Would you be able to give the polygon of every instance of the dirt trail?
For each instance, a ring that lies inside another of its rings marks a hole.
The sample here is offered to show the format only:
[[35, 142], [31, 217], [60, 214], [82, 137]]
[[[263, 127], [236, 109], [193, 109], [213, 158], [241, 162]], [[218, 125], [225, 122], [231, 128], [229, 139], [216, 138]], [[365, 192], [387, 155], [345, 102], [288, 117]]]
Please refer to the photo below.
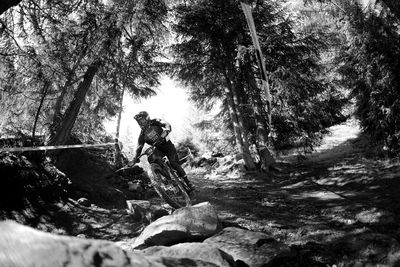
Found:
[[[304, 161], [299, 162], [294, 155], [282, 156], [278, 162], [278, 171], [272, 172], [272, 180], [267, 177], [250, 175], [242, 176], [206, 174], [194, 171], [190, 174], [198, 188], [197, 201], [209, 201], [216, 207], [221, 218], [227, 224], [232, 224], [253, 230], [266, 232], [289, 245], [303, 246], [307, 244], [331, 244], [358, 234], [368, 233], [382, 234], [400, 240], [399, 216], [400, 206], [400, 166], [399, 161], [375, 160], [365, 156], [366, 143], [357, 137], [359, 130], [356, 122], [352, 120], [346, 123], [332, 128], [332, 134], [326, 137], [322, 145]], [[339, 252], [325, 251], [325, 255]], [[328, 255], [332, 258], [337, 258], [337, 255]]]
[[[368, 151], [366, 139], [356, 138], [359, 130], [354, 120], [332, 128], [332, 135], [327, 136], [321, 146], [304, 160], [300, 161], [294, 154], [282, 156], [278, 159], [277, 169], [270, 176], [253, 174], [244, 175], [239, 172], [218, 173], [205, 169], [193, 169], [188, 173], [198, 190], [195, 195], [194, 203], [209, 201], [216, 209], [221, 220], [225, 226], [236, 226], [267, 233], [276, 239], [302, 251], [328, 264], [347, 262], [349, 256], [345, 250], [351, 252], [354, 258], [362, 259], [374, 255], [373, 263], [386, 262], [388, 251], [394, 249], [400, 253], [400, 219], [398, 215], [400, 211], [400, 163], [395, 161], [376, 159], [366, 156]], [[60, 218], [53, 224], [58, 229], [46, 229], [49, 224], [45, 222], [37, 227], [47, 231], [73, 235], [84, 234], [86, 237], [116, 241], [125, 241], [137, 236], [146, 224], [127, 214], [123, 206], [112, 209], [102, 208], [93, 205], [88, 209], [68, 203], [52, 213], [50, 218]], [[150, 203], [160, 205], [160, 198], [155, 196]], [[350, 243], [346, 241], [352, 238], [359, 241]], [[370, 247], [371, 240], [367, 238], [373, 238], [374, 248]], [[363, 249], [368, 249], [365, 254], [358, 252]], [[356, 244], [356, 248], [348, 244]]]

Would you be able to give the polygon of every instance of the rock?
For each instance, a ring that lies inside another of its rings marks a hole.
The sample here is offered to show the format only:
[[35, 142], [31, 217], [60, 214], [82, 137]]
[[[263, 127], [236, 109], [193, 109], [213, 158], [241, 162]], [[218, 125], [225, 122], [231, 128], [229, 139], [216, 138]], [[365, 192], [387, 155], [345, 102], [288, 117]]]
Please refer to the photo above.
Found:
[[130, 242], [122, 241], [118, 241], [114, 243], [114, 244], [124, 250], [129, 252], [132, 251], [131, 246], [129, 243]]
[[218, 157], [219, 158], [224, 156], [223, 153], [219, 152], [215, 152], [211, 154], [211, 157]]
[[219, 249], [208, 244], [202, 243], [182, 243], [170, 247], [162, 246], [156, 246], [145, 249], [142, 251], [145, 255], [152, 256], [166, 257], [179, 258], [187, 258], [193, 260], [199, 260], [216, 264], [217, 266], [224, 267], [229, 267], [236, 266], [236, 264], [231, 256]]
[[226, 156], [221, 158], [218, 158], [218, 160], [221, 166], [229, 166], [233, 164], [235, 160], [234, 157], [235, 156], [229, 155]]
[[198, 159], [198, 160], [195, 164], [195, 166], [200, 167], [204, 167], [208, 165], [208, 161], [207, 158], [201, 157], [203, 158]]
[[0, 225], [0, 266], [29, 267], [39, 266], [44, 267], [90, 267], [94, 266], [99, 267], [127, 267], [131, 266], [152, 267], [165, 267], [169, 266], [180, 267], [188, 266], [199, 267], [214, 267], [219, 265], [198, 259], [178, 258], [159, 256], [147, 256], [140, 252], [129, 252], [125, 251], [112, 242], [100, 240], [87, 239], [83, 239], [75, 237], [60, 236], [39, 231], [29, 227], [10, 221], [2, 221]]
[[129, 263], [133, 266], [157, 266], [141, 255], [132, 254], [129, 256], [121, 249], [111, 242], [98, 240], [90, 240], [73, 237], [59, 236], [39, 231], [29, 227], [18, 224], [12, 221], [4, 221], [0, 223], [0, 266], [22, 266], [27, 267], [31, 266], [52, 267], [74, 266], [78, 267], [83, 266], [130, 266]]
[[127, 200], [126, 202], [128, 207], [127, 212], [136, 220], [134, 221], [148, 220], [149, 222], [150, 212], [150, 207], [151, 205], [149, 201], [141, 200]]
[[159, 206], [152, 206], [150, 202], [145, 200], [127, 200], [126, 202], [128, 207], [127, 212], [127, 213], [131, 215], [134, 220], [138, 221], [142, 221], [144, 220], [150, 223], [164, 216], [169, 215], [169, 212], [165, 209], [164, 209]]
[[170, 215], [169, 214], [169, 212], [165, 209], [159, 208], [161, 209], [156, 209], [152, 212], [152, 216], [151, 220], [154, 221], [164, 216]]
[[146, 227], [139, 237], [138, 237], [132, 241], [132, 248], [140, 249], [156, 245], [169, 245], [181, 242], [195, 241], [202, 240], [218, 232], [219, 228], [218, 216], [212, 205], [208, 202], [204, 202], [191, 207], [186, 207], [176, 210], [170, 215], [162, 217], [152, 223]]
[[77, 200], [78, 204], [79, 204], [86, 207], [90, 207], [91, 205], [90, 201], [86, 198], [80, 198]]
[[212, 245], [233, 256], [236, 261], [241, 261], [250, 266], [260, 266], [267, 263], [276, 256], [282, 253], [290, 251], [289, 247], [282, 243], [277, 241], [270, 236], [264, 233], [251, 231], [233, 227], [227, 227], [217, 234], [205, 240], [204, 243]]
[[246, 165], [244, 159], [241, 159], [239, 160], [233, 164], [230, 168], [231, 171], [236, 170], [241, 171], [239, 172], [244, 172], [246, 171], [246, 167], [245, 167]]
[[128, 184], [128, 190], [132, 192], [141, 193], [144, 191], [144, 190], [140, 182], [138, 181], [129, 181]]
[[138, 206], [144, 209], [148, 209], [152, 206], [151, 205], [150, 201], [144, 200], [126, 200], [126, 203], [128, 207], [128, 209], [130, 209], [134, 206]]
[[[148, 258], [152, 260], [156, 263], [157, 263], [161, 264], [156, 266], [175, 267], [189, 267], [187, 266], [194, 267], [219, 267], [219, 266], [213, 263], [201, 261], [202, 260], [196, 260], [185, 258], [173, 258], [169, 257], [157, 258], [153, 259], [150, 257]], [[140, 266], [138, 265], [131, 265], [134, 266]]]

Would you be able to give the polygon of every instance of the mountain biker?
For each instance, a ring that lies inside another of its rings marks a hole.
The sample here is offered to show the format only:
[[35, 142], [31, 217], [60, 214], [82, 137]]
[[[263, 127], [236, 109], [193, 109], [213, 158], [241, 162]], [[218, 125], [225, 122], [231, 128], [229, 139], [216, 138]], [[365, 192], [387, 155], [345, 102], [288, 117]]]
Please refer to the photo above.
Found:
[[141, 153], [145, 143], [153, 145], [165, 155], [166, 155], [172, 167], [178, 174], [187, 184], [191, 191], [193, 191], [194, 187], [192, 183], [188, 180], [186, 173], [180, 165], [176, 149], [174, 145], [170, 140], [168, 135], [171, 130], [171, 125], [167, 122], [160, 119], [150, 119], [149, 115], [146, 111], [142, 111], [134, 116], [134, 118], [140, 126], [141, 130], [138, 140], [138, 143], [135, 155], [132, 161], [133, 164], [139, 161], [138, 157]]

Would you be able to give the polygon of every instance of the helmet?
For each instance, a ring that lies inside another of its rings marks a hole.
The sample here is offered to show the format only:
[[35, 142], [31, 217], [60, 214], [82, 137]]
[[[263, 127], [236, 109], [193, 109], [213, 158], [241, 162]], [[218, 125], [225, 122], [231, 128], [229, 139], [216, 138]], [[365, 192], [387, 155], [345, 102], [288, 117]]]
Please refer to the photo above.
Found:
[[140, 112], [134, 116], [134, 119], [137, 121], [141, 119], [149, 120], [150, 119], [149, 115], [146, 111], [142, 111]]

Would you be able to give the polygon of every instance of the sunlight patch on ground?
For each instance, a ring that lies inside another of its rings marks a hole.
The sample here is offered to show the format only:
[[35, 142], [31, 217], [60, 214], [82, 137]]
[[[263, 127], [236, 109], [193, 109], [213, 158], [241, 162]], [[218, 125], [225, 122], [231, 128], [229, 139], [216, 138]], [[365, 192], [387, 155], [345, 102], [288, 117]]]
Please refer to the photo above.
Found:
[[297, 183], [289, 185], [282, 187], [282, 189], [294, 189], [303, 187], [308, 184], [310, 183], [306, 180], [305, 181], [301, 181]]
[[323, 139], [322, 144], [315, 150], [318, 152], [326, 150], [331, 149], [343, 143], [348, 140], [356, 138], [359, 134], [360, 133], [360, 129], [359, 124], [357, 120], [353, 118], [350, 119], [344, 123], [330, 127], [329, 129], [331, 133], [332, 134], [329, 134]]
[[357, 173], [361, 174], [365, 173], [366, 169], [365, 170], [366, 166], [365, 164], [357, 163], [358, 164], [345, 165], [347, 164], [338, 165], [328, 168], [328, 171], [337, 172], [339, 171], [344, 174], [353, 174]]
[[[319, 146], [315, 147], [312, 154], [306, 154], [307, 158], [312, 159], [325, 160], [339, 155], [343, 156], [352, 150], [352, 146], [346, 142], [350, 140], [357, 138], [361, 131], [358, 120], [351, 118], [344, 123], [337, 125], [333, 126], [328, 129], [330, 133], [324, 136]], [[290, 149], [292, 150], [282, 151], [278, 153], [277, 158], [284, 161], [290, 161], [295, 160], [299, 153], [304, 153], [300, 150], [296, 149]]]
[[321, 179], [318, 180], [318, 183], [322, 185], [326, 185], [345, 186], [353, 183], [362, 184], [367, 184], [371, 182], [375, 179], [373, 176], [363, 173], [360, 175], [354, 174], [350, 174], [354, 176], [353, 177], [349, 177], [349, 175], [345, 176], [341, 176], [337, 174], [336, 175], [332, 174], [329, 177]]
[[299, 200], [307, 198], [312, 198], [318, 200], [324, 200], [324, 201], [328, 200], [343, 199], [340, 196], [331, 192], [325, 191], [308, 191], [310, 192], [305, 192], [301, 194], [293, 195], [290, 197], [296, 200]]

